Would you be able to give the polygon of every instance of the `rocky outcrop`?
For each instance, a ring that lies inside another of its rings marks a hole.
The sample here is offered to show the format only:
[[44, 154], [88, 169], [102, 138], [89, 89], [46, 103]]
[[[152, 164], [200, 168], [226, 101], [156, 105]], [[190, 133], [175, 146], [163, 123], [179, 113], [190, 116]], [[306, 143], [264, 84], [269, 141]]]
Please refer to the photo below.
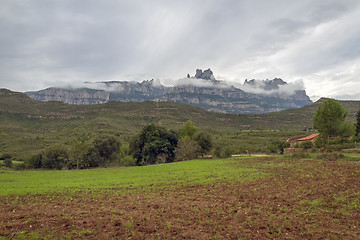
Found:
[[245, 80], [244, 84], [245, 86], [249, 86], [257, 88], [260, 88], [267, 91], [275, 90], [279, 89], [279, 86], [288, 84], [280, 78], [275, 78], [272, 80], [266, 80], [264, 81], [252, 79], [251, 81]]
[[264, 81], [252, 80], [245, 80], [244, 85], [248, 89], [250, 88], [261, 89], [263, 94], [248, 92], [215, 79], [213, 72], [209, 69], [204, 71], [197, 69], [193, 78], [188, 73], [187, 78], [182, 79], [173, 87], [165, 87], [158, 81], [152, 80], [140, 82], [120, 82], [116, 81], [108, 82], [86, 83], [83, 88], [74, 89], [56, 88], [50, 88], [36, 92], [28, 92], [27, 94], [32, 98], [39, 101], [59, 101], [71, 104], [91, 104], [104, 103], [111, 100], [116, 101], [136, 102], [143, 101], [169, 101], [193, 105], [210, 111], [232, 113], [263, 113], [301, 107], [313, 103], [303, 90], [298, 90], [294, 91], [290, 94], [282, 94], [281, 90], [282, 86], [287, 86], [286, 82], [279, 78]]
[[204, 72], [200, 69], [196, 69], [196, 73], [194, 77], [198, 79], [214, 80], [215, 78], [212, 71], [211, 72], [210, 68], [204, 71]]

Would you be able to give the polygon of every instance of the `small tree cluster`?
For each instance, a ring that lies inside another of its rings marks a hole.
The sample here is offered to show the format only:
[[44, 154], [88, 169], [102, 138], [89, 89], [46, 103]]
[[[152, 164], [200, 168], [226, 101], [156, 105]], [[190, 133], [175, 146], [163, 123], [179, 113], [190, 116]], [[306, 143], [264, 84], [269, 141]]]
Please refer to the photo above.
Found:
[[321, 138], [325, 139], [329, 139], [329, 137], [349, 137], [355, 135], [355, 128], [354, 124], [345, 121], [347, 113], [340, 103], [333, 99], [327, 99], [323, 104], [319, 106], [314, 116], [314, 128], [318, 130]]
[[130, 145], [129, 151], [137, 161], [137, 165], [146, 165], [150, 164], [170, 162], [174, 161], [175, 157], [175, 149], [178, 143], [179, 136], [175, 131], [171, 130], [169, 131], [163, 127], [152, 124], [143, 128], [142, 131], [131, 140]]
[[63, 169], [81, 169], [98, 167], [103, 166], [115, 160], [117, 154], [121, 145], [117, 139], [111, 136], [100, 136], [91, 143], [83, 142], [77, 142], [69, 149], [62, 146], [53, 146], [47, 149], [43, 152], [29, 157], [26, 161], [26, 167], [29, 168]]
[[286, 141], [281, 140], [277, 140], [272, 142], [267, 146], [269, 152], [272, 153], [278, 153], [282, 154], [284, 153], [284, 149], [289, 147], [290, 145], [290, 143]]
[[193, 159], [202, 156], [210, 151], [213, 147], [212, 138], [210, 134], [206, 132], [198, 132], [198, 129], [192, 121], [188, 120], [184, 124], [179, 130], [181, 139], [180, 138], [179, 144], [176, 150], [176, 160], [179, 161]]

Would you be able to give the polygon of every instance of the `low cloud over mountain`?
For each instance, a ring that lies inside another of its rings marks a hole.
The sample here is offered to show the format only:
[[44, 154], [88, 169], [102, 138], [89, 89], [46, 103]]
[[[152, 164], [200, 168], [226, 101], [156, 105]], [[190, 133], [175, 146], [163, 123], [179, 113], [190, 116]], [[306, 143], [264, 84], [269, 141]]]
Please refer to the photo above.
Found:
[[235, 86], [220, 80], [215, 79], [213, 72], [209, 69], [204, 71], [197, 69], [194, 77], [188, 74], [186, 78], [179, 79], [174, 86], [165, 86], [158, 80], [148, 80], [141, 82], [116, 81], [100, 82], [86, 82], [82, 84], [63, 87], [54, 87], [39, 91], [26, 93], [35, 100], [44, 101], [60, 101], [72, 104], [88, 104], [103, 103], [111, 100], [118, 101], [170, 101], [194, 105], [212, 111], [234, 113], [260, 113], [276, 111], [291, 108], [296, 108], [313, 103], [303, 89], [301, 82], [294, 84], [288, 84], [280, 78], [276, 78], [272, 80], [247, 80], [240, 86]]

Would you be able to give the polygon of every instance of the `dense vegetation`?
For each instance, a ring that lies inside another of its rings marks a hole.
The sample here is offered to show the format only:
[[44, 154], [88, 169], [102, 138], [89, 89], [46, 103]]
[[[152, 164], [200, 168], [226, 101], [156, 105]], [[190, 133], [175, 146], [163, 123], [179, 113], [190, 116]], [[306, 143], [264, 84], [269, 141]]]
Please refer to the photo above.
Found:
[[[66, 149], [68, 153], [67, 158], [73, 159], [77, 156], [81, 156], [79, 162], [69, 164], [63, 168], [85, 168], [90, 166], [86, 159], [96, 158], [97, 154], [92, 147], [94, 140], [106, 136], [111, 136], [123, 144], [111, 162], [103, 162], [99, 161], [93, 166], [114, 165], [134, 165], [134, 160], [130, 155], [128, 147], [132, 139], [146, 126], [153, 124], [172, 130], [181, 134], [180, 129], [189, 118], [197, 128], [197, 133], [190, 137], [180, 137], [175, 154], [181, 160], [194, 158], [207, 152], [200, 146], [201, 138], [205, 140], [211, 138], [212, 149], [209, 153], [219, 156], [228, 156], [232, 154], [238, 154], [262, 152], [281, 152], [284, 141], [293, 136], [307, 136], [313, 129], [313, 117], [317, 109], [325, 99], [321, 99], [314, 104], [301, 108], [266, 114], [227, 114], [208, 112], [192, 106], [166, 102], [153, 102], [133, 103], [111, 102], [95, 105], [69, 105], [58, 102], [37, 102], [29, 98], [25, 94], [13, 92], [6, 90], [0, 90], [0, 154], [10, 155], [10, 158], [0, 160], [0, 164], [11, 164], [10, 160], [16, 166], [29, 158], [44, 153], [55, 146]], [[347, 101], [341, 103], [348, 113], [345, 121], [356, 122], [356, 114], [360, 106], [359, 102]]]

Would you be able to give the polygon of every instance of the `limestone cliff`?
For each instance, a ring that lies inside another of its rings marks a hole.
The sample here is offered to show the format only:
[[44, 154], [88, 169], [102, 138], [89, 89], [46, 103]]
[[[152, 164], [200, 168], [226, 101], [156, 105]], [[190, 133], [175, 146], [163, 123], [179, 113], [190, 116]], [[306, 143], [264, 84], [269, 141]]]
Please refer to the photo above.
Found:
[[189, 73], [186, 78], [179, 80], [175, 86], [171, 87], [165, 87], [158, 81], [153, 80], [140, 82], [120, 82], [116, 81], [108, 82], [85, 83], [83, 88], [50, 88], [35, 92], [26, 93], [32, 98], [39, 101], [59, 101], [71, 104], [91, 104], [104, 103], [111, 100], [116, 101], [136, 102], [143, 101], [169, 101], [194, 105], [210, 111], [233, 113], [263, 113], [301, 107], [313, 103], [306, 94], [305, 90], [300, 89], [288, 91], [286, 82], [279, 78], [264, 81], [254, 80], [245, 80], [242, 89], [215, 79], [213, 72], [209, 69], [204, 71], [197, 69], [195, 74], [192, 78]]

